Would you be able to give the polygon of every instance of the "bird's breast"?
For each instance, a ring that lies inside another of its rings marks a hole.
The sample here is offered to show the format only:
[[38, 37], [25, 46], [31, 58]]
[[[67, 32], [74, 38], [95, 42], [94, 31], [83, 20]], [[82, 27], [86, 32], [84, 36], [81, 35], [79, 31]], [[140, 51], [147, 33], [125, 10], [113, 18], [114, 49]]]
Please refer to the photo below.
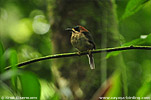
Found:
[[88, 40], [83, 34], [79, 33], [72, 33], [71, 40], [71, 44], [80, 51], [84, 51], [88, 50], [92, 48], [91, 44], [88, 42]]

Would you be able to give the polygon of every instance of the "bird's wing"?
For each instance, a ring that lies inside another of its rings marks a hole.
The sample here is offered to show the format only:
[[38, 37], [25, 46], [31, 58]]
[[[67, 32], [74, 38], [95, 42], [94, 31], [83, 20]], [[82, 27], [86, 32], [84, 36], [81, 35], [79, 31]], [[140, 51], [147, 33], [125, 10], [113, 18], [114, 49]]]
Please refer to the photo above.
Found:
[[81, 32], [86, 36], [84, 37], [88, 38], [88, 41], [92, 44], [93, 44], [94, 47], [93, 47], [95, 50], [95, 45], [92, 35], [88, 32]]

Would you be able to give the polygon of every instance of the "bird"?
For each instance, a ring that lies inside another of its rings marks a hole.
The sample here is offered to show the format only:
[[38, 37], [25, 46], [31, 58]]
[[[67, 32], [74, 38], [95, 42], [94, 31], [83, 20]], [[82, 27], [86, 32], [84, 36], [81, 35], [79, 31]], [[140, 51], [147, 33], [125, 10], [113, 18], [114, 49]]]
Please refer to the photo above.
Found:
[[71, 32], [72, 33], [71, 38], [71, 43], [73, 46], [74, 47], [77, 49], [78, 49], [79, 52], [88, 51], [89, 51], [89, 54], [87, 54], [89, 61], [90, 67], [91, 69], [95, 69], [95, 65], [93, 56], [91, 52], [91, 50], [97, 49], [96, 48], [96, 47], [92, 36], [88, 30], [82, 26], [80, 25], [78, 25], [72, 28], [67, 28], [66, 30]]

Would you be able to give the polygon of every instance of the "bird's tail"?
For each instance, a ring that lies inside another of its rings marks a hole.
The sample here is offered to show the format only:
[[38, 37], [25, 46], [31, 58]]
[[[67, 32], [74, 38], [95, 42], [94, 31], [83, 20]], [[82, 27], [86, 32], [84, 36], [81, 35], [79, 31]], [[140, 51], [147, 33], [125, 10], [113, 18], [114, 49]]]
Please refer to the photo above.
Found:
[[95, 69], [95, 65], [93, 57], [93, 55], [91, 54], [86, 55], [88, 56], [90, 67], [91, 69]]

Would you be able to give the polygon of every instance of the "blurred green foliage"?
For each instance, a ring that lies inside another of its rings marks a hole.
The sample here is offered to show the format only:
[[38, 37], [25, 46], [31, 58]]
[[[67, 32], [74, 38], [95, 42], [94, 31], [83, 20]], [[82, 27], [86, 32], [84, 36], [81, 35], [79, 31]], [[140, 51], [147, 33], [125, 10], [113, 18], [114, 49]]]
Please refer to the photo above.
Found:
[[[52, 49], [51, 40], [51, 28], [50, 24], [51, 20], [48, 16], [47, 10], [48, 5], [47, 0], [1, 0], [0, 3], [0, 97], [5, 96], [12, 96], [37, 97], [37, 99], [53, 100], [60, 100], [61, 94], [57, 87], [54, 81], [53, 76], [51, 69], [51, 61], [45, 61], [39, 62], [25, 66], [24, 65], [24, 69], [17, 69], [16, 63], [34, 58], [51, 54]], [[138, 45], [147, 45], [151, 46], [151, 11], [150, 13], [151, 5], [151, 0], [116, 0], [118, 19], [123, 19], [119, 21], [119, 30], [121, 34], [124, 38], [121, 42], [121, 46]], [[142, 51], [134, 50], [136, 51], [116, 52], [108, 53], [107, 58], [118, 55], [119, 53], [123, 54], [126, 65], [126, 69], [128, 80], [128, 95], [130, 96], [151, 97], [151, 51]], [[121, 72], [117, 72], [111, 76], [111, 82], [113, 82], [113, 86], [108, 92], [105, 96], [119, 96], [121, 89], [121, 84], [119, 78], [119, 73]], [[5, 67], [10, 65], [12, 66], [12, 70], [4, 70], [4, 66]], [[86, 22], [81, 21], [82, 24]], [[54, 6], [53, 4], [49, 6]]]
[[40, 88], [41, 90], [40, 85], [38, 78], [33, 74], [28, 72], [27, 74], [27, 72], [22, 74], [19, 76], [19, 78], [21, 83], [22, 89], [22, 90], [21, 94], [22, 92], [21, 96], [24, 97], [32, 97], [38, 100], [40, 100]]
[[[147, 34], [149, 35], [143, 35], [139, 37], [141, 38], [136, 39], [126, 43], [122, 44], [121, 48], [123, 45], [123, 47], [126, 46], [151, 46], [151, 34]], [[125, 52], [123, 51], [114, 51], [109, 53], [108, 53], [106, 57], [107, 59], [112, 56], [116, 56], [122, 52]]]
[[150, 0], [130, 0], [127, 5], [125, 9], [125, 13], [123, 14], [122, 19], [124, 19], [134, 14], [143, 7], [145, 3], [149, 1]]
[[5, 62], [3, 54], [4, 54], [4, 49], [2, 44], [0, 40], [0, 63], [1, 61], [0, 66], [0, 73], [4, 72]]

